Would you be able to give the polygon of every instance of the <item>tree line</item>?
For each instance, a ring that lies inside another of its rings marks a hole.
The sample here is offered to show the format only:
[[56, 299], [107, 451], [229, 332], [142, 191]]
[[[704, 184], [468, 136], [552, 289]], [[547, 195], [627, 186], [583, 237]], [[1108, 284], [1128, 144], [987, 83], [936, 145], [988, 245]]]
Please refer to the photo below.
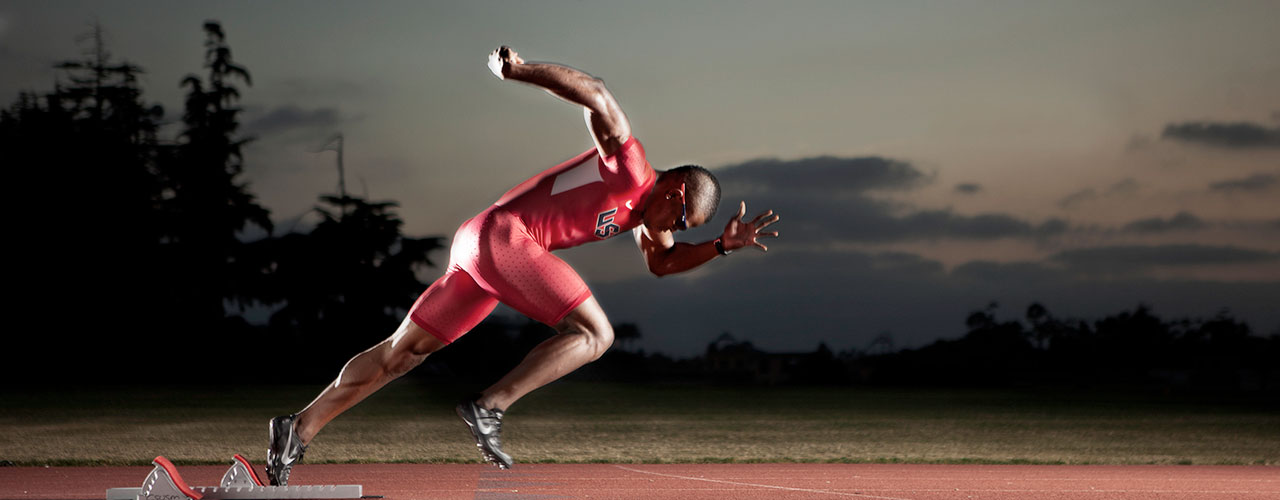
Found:
[[677, 361], [655, 354], [619, 353], [618, 361], [629, 366], [627, 377], [655, 380], [684, 380], [731, 384], [808, 385], [1031, 387], [1159, 387], [1172, 390], [1220, 390], [1280, 393], [1280, 332], [1265, 336], [1254, 334], [1249, 325], [1224, 310], [1209, 318], [1161, 319], [1147, 304], [1092, 320], [1055, 316], [1040, 302], [1029, 305], [1022, 319], [999, 320], [997, 303], [967, 314], [964, 335], [955, 339], [939, 340], [918, 348], [883, 349], [883, 335], [866, 348], [835, 352], [822, 342], [812, 352], [776, 353], [763, 351], [726, 333], [712, 341], [700, 357]]
[[966, 319], [967, 332], [961, 339], [936, 342], [925, 347], [864, 359], [861, 363], [872, 368], [868, 380], [881, 383], [981, 384], [1121, 385], [1280, 391], [1280, 334], [1255, 335], [1250, 326], [1224, 310], [1211, 317], [1161, 319], [1147, 304], [1092, 320], [1056, 317], [1041, 303], [1032, 303], [1025, 311], [1024, 320], [997, 320], [995, 303], [973, 312]]

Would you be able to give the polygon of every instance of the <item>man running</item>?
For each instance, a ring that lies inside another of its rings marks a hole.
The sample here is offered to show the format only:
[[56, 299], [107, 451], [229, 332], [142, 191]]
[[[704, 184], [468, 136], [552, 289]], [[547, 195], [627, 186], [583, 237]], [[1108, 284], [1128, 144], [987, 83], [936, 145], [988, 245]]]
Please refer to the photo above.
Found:
[[461, 402], [455, 410], [471, 430], [484, 458], [505, 470], [514, 460], [501, 449], [500, 434], [503, 414], [516, 400], [600, 357], [613, 342], [613, 330], [604, 312], [576, 271], [549, 252], [609, 238], [631, 229], [652, 273], [659, 276], [686, 271], [740, 248], [753, 247], [768, 251], [758, 238], [778, 236], [761, 230], [779, 219], [771, 210], [745, 222], [745, 201], [719, 238], [699, 244], [676, 243], [674, 232], [703, 224], [714, 217], [721, 193], [717, 179], [703, 167], [688, 165], [658, 173], [651, 167], [624, 114], [602, 81], [568, 66], [526, 62], [505, 45], [489, 54], [489, 67], [497, 77], [535, 85], [564, 100], [583, 107], [587, 125], [596, 147], [537, 175], [507, 192], [491, 207], [461, 225], [454, 237], [447, 271], [417, 299], [399, 328], [388, 338], [352, 358], [312, 403], [296, 414], [271, 419], [267, 471], [272, 485], [286, 485], [292, 465], [300, 461], [308, 443], [332, 419], [472, 329], [501, 302], [532, 318], [555, 328], [559, 333], [536, 346], [518, 366], [474, 399]]

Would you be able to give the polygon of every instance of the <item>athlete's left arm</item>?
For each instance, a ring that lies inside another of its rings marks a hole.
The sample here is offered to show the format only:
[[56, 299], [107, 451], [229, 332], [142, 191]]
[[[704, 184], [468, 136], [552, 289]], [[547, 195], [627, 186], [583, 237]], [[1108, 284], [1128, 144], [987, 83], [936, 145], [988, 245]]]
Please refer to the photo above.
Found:
[[[691, 270], [717, 257], [741, 248], [754, 247], [767, 252], [767, 246], [760, 242], [759, 238], [779, 236], [777, 231], [761, 231], [766, 227], [778, 221], [780, 217], [769, 210], [759, 215], [750, 221], [745, 221], [746, 207], [745, 202], [741, 202], [740, 209], [735, 217], [730, 220], [720, 238], [698, 244], [676, 242], [673, 231], [651, 231], [644, 224], [635, 229], [637, 244], [644, 255], [649, 270], [658, 277]], [[722, 255], [721, 248], [727, 252]]]

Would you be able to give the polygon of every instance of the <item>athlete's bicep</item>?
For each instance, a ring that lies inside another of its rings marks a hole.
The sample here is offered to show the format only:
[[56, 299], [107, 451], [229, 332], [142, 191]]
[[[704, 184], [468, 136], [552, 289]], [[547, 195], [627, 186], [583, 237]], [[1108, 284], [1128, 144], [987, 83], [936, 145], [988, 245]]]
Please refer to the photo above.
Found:
[[584, 115], [588, 128], [599, 151], [602, 156], [610, 156], [619, 151], [631, 136], [631, 131], [628, 119], [610, 92], [601, 85], [601, 91], [595, 97], [593, 105], [584, 107]]

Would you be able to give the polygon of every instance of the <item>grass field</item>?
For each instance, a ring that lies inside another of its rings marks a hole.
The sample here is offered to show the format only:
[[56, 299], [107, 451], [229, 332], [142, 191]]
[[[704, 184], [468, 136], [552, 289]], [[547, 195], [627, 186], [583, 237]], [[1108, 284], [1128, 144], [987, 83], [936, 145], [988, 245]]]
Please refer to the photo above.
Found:
[[[587, 383], [557, 383], [532, 394], [509, 411], [504, 430], [504, 446], [519, 462], [856, 462], [1114, 464], [1280, 464], [1280, 408], [1273, 402], [1234, 400], [1203, 401], [1180, 397], [1083, 392], [814, 388], [738, 388]], [[0, 403], [0, 460], [20, 465], [146, 464], [159, 453], [181, 464], [223, 464], [237, 451], [259, 462], [265, 455], [267, 419], [303, 407], [320, 387], [281, 387], [109, 388], [5, 392]], [[452, 411], [453, 402], [467, 388], [431, 387], [420, 381], [402, 379], [334, 421], [312, 444], [305, 463], [354, 462], [477, 462], [475, 445]]]

